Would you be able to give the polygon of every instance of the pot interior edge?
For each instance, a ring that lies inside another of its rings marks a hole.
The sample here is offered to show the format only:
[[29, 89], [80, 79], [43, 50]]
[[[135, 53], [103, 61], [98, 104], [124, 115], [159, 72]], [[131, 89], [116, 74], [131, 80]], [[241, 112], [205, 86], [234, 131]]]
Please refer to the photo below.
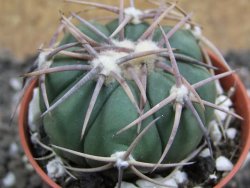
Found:
[[[228, 175], [223, 178], [214, 188], [221, 188], [225, 186], [235, 175], [241, 167], [245, 160], [250, 148], [250, 102], [246, 89], [244, 85], [238, 76], [235, 73], [231, 75], [222, 79], [220, 79], [220, 82], [222, 86], [225, 90], [229, 90], [231, 86], [235, 86], [236, 90], [234, 96], [232, 97], [232, 101], [233, 101], [236, 113], [240, 115], [244, 120], [242, 120], [241, 125], [241, 135], [242, 133], [241, 146], [240, 156], [239, 158], [235, 164], [233, 169], [228, 174]], [[211, 53], [209, 53], [210, 57], [211, 58], [214, 65], [220, 69], [215, 73], [220, 73], [228, 71], [227, 69], [216, 56]]]

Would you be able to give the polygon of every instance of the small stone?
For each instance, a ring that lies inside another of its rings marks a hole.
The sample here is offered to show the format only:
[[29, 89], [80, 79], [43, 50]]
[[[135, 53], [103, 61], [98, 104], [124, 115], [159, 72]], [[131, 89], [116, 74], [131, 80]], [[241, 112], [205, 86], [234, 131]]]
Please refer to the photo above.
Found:
[[211, 139], [214, 143], [215, 145], [219, 143], [220, 142], [222, 138], [222, 134], [219, 127], [218, 123], [214, 120], [210, 122], [208, 126], [209, 132]]
[[65, 169], [60, 158], [56, 157], [58, 158], [52, 159], [54, 160], [49, 161], [46, 167], [48, 175], [50, 178], [55, 179], [62, 177], [65, 175]]
[[222, 95], [224, 91], [224, 90], [221, 85], [219, 81], [217, 79], [215, 82], [216, 90], [219, 95]]
[[25, 163], [25, 169], [29, 171], [29, 172], [33, 172], [34, 170], [33, 166], [31, 164], [27, 163], [26, 165]]
[[10, 144], [12, 145], [9, 146], [9, 155], [12, 156], [17, 156], [19, 151], [19, 149], [18, 145], [14, 142]]
[[[138, 187], [133, 184], [128, 182], [122, 181], [121, 186], [121, 188], [136, 188]], [[118, 184], [114, 187], [117, 188], [118, 188]]]
[[170, 187], [174, 187], [178, 188], [178, 186], [175, 180], [176, 179], [167, 179], [169, 180], [165, 180], [164, 183], [165, 185]]
[[30, 138], [32, 143], [36, 145], [37, 143], [38, 145], [39, 134], [36, 132], [30, 135], [32, 136]]
[[34, 132], [37, 131], [37, 128], [40, 124], [41, 126], [41, 120], [40, 115], [41, 117], [41, 112], [39, 102], [40, 102], [39, 99], [39, 89], [37, 88], [36, 87], [33, 91], [33, 97], [29, 105], [29, 109], [28, 114], [29, 114], [28, 119], [28, 123], [30, 130]]
[[215, 182], [218, 178], [215, 174], [211, 174], [209, 177], [210, 180], [215, 180]]
[[3, 178], [2, 182], [5, 188], [6, 187], [10, 187], [14, 186], [16, 182], [16, 178], [14, 173], [12, 172], [8, 172], [4, 178]]
[[171, 187], [175, 187], [178, 188], [178, 186], [176, 182], [173, 178], [165, 180], [161, 177], [158, 177], [153, 179], [154, 180], [164, 185], [165, 185], [165, 186], [163, 186], [157, 185], [148, 181], [140, 179], [136, 181], [136, 185], [137, 185], [141, 188], [164, 188], [166, 185], [166, 188], [167, 186]]
[[[231, 106], [232, 106], [233, 103], [232, 103], [231, 99], [224, 95], [220, 95], [216, 100], [216, 102], [215, 103], [220, 107], [228, 111], [229, 111]], [[220, 120], [223, 121], [226, 119], [227, 115], [228, 114], [218, 110], [215, 110], [215, 113]]]
[[234, 128], [228, 128], [226, 131], [227, 138], [232, 139], [230, 140], [234, 140], [237, 134], [237, 130]]
[[20, 79], [16, 78], [12, 78], [9, 80], [9, 84], [13, 90], [14, 89], [16, 91], [20, 91], [22, 88], [22, 83]]
[[151, 187], [149, 186], [153, 187], [156, 187], [156, 185], [148, 181], [141, 179], [140, 179], [136, 181], [136, 185], [140, 188], [147, 187]]
[[26, 169], [30, 172], [34, 171], [34, 169], [32, 165], [30, 164], [26, 155], [23, 155], [22, 160], [23, 164], [24, 162], [25, 168]]
[[182, 184], [188, 181], [188, 178], [186, 173], [178, 170], [179, 171], [176, 171], [173, 176], [173, 177], [176, 182], [176, 183], [181, 184]]
[[222, 107], [228, 108], [232, 106], [233, 104], [231, 100], [228, 96], [224, 95], [220, 95], [216, 100], [216, 104]]
[[219, 171], [231, 171], [233, 169], [233, 165], [231, 161], [227, 158], [225, 156], [221, 156], [217, 158], [216, 161], [216, 169]]
[[28, 161], [28, 159], [26, 155], [23, 155], [22, 158], [22, 162], [27, 163]]
[[204, 158], [212, 156], [211, 155], [209, 148], [204, 148], [206, 149], [203, 149], [199, 155], [199, 156]]

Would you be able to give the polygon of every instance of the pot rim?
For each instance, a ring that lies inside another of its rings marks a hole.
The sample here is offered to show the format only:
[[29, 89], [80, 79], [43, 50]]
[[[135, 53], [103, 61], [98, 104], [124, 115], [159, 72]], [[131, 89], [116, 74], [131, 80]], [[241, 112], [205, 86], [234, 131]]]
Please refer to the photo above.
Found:
[[19, 135], [22, 147], [26, 156], [38, 175], [50, 186], [54, 188], [61, 188], [61, 186], [60, 186], [51, 179], [40, 166], [34, 158], [32, 153], [30, 149], [30, 143], [29, 138], [27, 135], [29, 131], [24, 131], [28, 128], [27, 121], [29, 102], [31, 101], [34, 87], [36, 87], [37, 83], [37, 81], [38, 80], [34, 79], [30, 81], [30, 84], [24, 94], [22, 100], [20, 107], [19, 115], [18, 119], [18, 123]]
[[[224, 88], [224, 86], [229, 87], [228, 83], [236, 83], [237, 85], [235, 96], [240, 94], [240, 107], [236, 106], [236, 111], [241, 112], [240, 114], [244, 119], [241, 126], [247, 130], [241, 130], [241, 133], [244, 134], [242, 140], [243, 138], [243, 145], [240, 156], [237, 161], [234, 165], [233, 169], [223, 178], [217, 183], [214, 188], [221, 188], [227, 184], [233, 177], [238, 171], [244, 162], [249, 151], [250, 147], [250, 101], [245, 88], [239, 77], [235, 74], [231, 75], [221, 80], [232, 80], [229, 82], [224, 82], [227, 84], [222, 84]], [[28, 131], [24, 131], [28, 128], [27, 121], [28, 112], [27, 110], [30, 102], [32, 98], [32, 93], [33, 89], [37, 84], [37, 79], [30, 80], [30, 84], [24, 94], [20, 105], [20, 109], [18, 119], [18, 125], [20, 141], [23, 148], [24, 152], [37, 174], [50, 186], [54, 188], [61, 188], [61, 186], [54, 182], [42, 169], [34, 158], [30, 149], [30, 143], [28, 135]], [[216, 64], [216, 66], [219, 66], [219, 71], [216, 73], [228, 71], [227, 69], [216, 56], [212, 52], [208, 52], [213, 64]], [[233, 97], [236, 99], [238, 97]]]

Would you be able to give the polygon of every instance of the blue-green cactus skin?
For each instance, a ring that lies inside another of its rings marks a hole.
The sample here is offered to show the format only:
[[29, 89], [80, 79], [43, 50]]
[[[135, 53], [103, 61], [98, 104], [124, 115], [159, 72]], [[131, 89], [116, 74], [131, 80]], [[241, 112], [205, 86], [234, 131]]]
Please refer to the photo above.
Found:
[[[118, 136], [114, 134], [125, 126], [129, 124], [139, 116], [134, 106], [129, 99], [120, 85], [116, 82], [105, 85], [102, 89], [92, 112], [85, 135], [81, 141], [80, 137], [84, 119], [87, 110], [97, 81], [93, 80], [84, 85], [75, 93], [51, 112], [45, 115], [43, 119], [45, 130], [52, 144], [78, 151], [98, 156], [110, 156], [116, 152], [121, 151], [126, 151], [137, 134], [137, 127], [132, 128]], [[173, 126], [174, 116], [174, 104], [169, 104], [142, 122], [142, 129], [154, 119], [159, 116], [163, 116], [144, 136], [133, 152], [132, 155], [135, 160], [151, 163], [157, 163], [166, 145]], [[195, 149], [199, 144], [202, 138], [202, 132], [199, 127], [196, 119], [188, 109], [184, 108], [176, 137], [170, 150], [163, 162], [177, 162], [183, 159]], [[147, 79], [147, 89], [146, 91], [148, 99], [145, 109], [147, 111], [168, 96], [169, 96], [171, 87], [175, 84], [175, 80], [173, 76], [159, 69], [156, 68], [149, 72]], [[83, 77], [86, 73], [79, 71], [67, 71], [65, 72], [53, 73], [46, 76], [46, 86], [50, 105], [54, 102], [74, 85], [79, 79]], [[177, 53], [186, 55], [201, 61], [203, 60], [201, 51], [195, 38], [190, 31], [181, 29], [170, 38], [171, 47], [176, 49]], [[211, 76], [208, 70], [202, 67], [184, 62], [177, 61], [181, 73], [191, 85], [192, 84]], [[139, 37], [149, 26], [146, 22], [136, 25], [128, 24], [125, 29], [125, 37], [135, 42]], [[210, 83], [198, 89], [197, 91], [201, 98], [210, 102], [215, 102], [216, 92], [214, 84]], [[205, 125], [210, 121], [213, 115], [213, 110], [208, 108], [202, 109], [199, 104], [195, 104], [196, 109]], [[52, 66], [59, 66], [69, 64], [86, 64], [87, 62], [61, 57], [56, 57]], [[94, 23], [107, 36], [111, 34], [118, 25], [116, 20], [104, 26]], [[59, 155], [75, 163], [82, 164], [86, 162], [68, 153], [58, 151]], [[83, 26], [78, 28], [91, 38], [99, 42], [103, 42], [100, 38]], [[133, 82], [128, 80], [129, 86], [138, 102], [140, 93], [137, 87]], [[162, 37], [160, 31], [156, 30], [153, 40], [158, 42]], [[62, 41], [63, 44], [75, 41], [72, 36], [68, 35]], [[93, 166], [98, 166], [97, 162], [87, 160], [88, 165]], [[172, 28], [167, 26], [163, 28], [167, 32]], [[41, 100], [41, 108], [45, 110], [42, 98]], [[170, 64], [169, 60], [165, 59], [165, 63]]]

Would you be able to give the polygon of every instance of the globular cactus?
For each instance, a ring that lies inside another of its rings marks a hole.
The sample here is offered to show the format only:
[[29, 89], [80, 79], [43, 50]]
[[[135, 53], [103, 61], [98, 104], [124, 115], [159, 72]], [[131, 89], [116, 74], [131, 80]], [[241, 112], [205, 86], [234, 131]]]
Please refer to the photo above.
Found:
[[[118, 18], [105, 25], [97, 22], [90, 22], [74, 13], [68, 18], [62, 15], [61, 24], [51, 43], [50, 48], [42, 51], [38, 59], [39, 69], [33, 72], [26, 74], [26, 76], [39, 76], [40, 92], [43, 126], [51, 144], [58, 155], [69, 163], [75, 166], [67, 168], [73, 170], [80, 169], [84, 171], [102, 171], [117, 167], [120, 172], [127, 168], [136, 175], [148, 179], [143, 173], [155, 170], [184, 164], [178, 163], [194, 152], [203, 137], [211, 150], [211, 145], [206, 127], [213, 117], [214, 108], [236, 116], [233, 112], [228, 112], [213, 104], [217, 95], [214, 81], [231, 74], [231, 71], [218, 75], [213, 74], [214, 67], [210, 61], [204, 46], [208, 46], [224, 61], [216, 49], [200, 32], [199, 28], [191, 19], [191, 14], [187, 14], [175, 4], [168, 3], [158, 8], [143, 11], [135, 8], [132, 0], [130, 8], [124, 8], [124, 0], [120, 0], [120, 8], [102, 4], [75, 0], [69, 0], [75, 3], [84, 4], [107, 10], [119, 15]], [[57, 35], [64, 30], [68, 31], [59, 44], [55, 43]], [[72, 18], [78, 20], [79, 24], [75, 25], [71, 22]]]

